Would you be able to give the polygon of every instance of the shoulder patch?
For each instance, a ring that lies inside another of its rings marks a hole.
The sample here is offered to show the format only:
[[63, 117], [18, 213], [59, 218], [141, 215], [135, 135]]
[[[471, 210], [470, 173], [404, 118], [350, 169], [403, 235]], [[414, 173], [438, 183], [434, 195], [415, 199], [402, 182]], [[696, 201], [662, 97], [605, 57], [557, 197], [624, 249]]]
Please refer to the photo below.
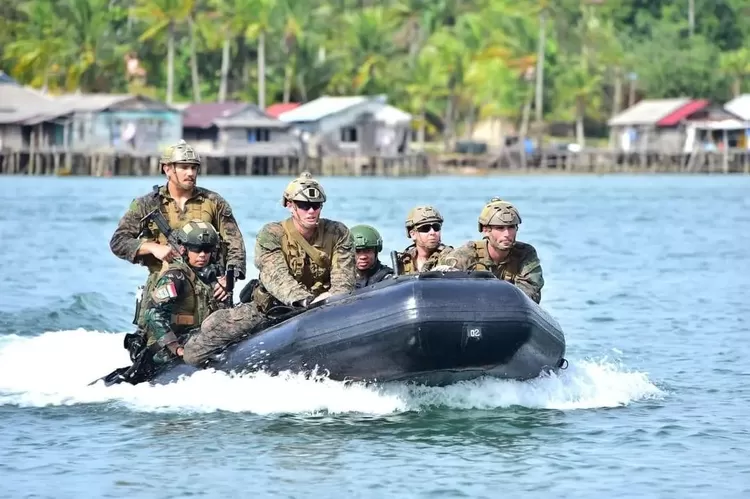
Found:
[[177, 297], [176, 285], [171, 281], [167, 283], [154, 289], [152, 296], [157, 303], [161, 303], [169, 300], [173, 298]]
[[133, 199], [129, 206], [128, 210], [131, 211], [137, 211], [138, 207], [138, 203], [136, 199]]

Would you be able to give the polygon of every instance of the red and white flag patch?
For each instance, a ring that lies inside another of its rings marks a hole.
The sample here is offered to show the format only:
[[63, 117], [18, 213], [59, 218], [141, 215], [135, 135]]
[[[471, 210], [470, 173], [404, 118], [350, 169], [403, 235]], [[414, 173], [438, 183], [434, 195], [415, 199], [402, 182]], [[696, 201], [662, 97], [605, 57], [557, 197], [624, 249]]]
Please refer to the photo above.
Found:
[[158, 287], [154, 290], [153, 295], [154, 299], [158, 302], [168, 301], [169, 299], [177, 297], [177, 292], [175, 284], [173, 282], [169, 282], [168, 284]]

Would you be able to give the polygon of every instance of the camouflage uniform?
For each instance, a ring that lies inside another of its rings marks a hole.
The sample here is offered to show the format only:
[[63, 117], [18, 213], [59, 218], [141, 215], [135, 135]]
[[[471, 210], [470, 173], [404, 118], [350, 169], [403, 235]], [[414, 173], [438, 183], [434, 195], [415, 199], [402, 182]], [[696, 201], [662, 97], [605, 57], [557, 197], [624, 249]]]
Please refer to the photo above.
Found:
[[[192, 362], [208, 358], [212, 352], [255, 332], [256, 328], [266, 319], [269, 311], [277, 305], [296, 306], [306, 306], [316, 297], [325, 292], [333, 295], [353, 291], [355, 284], [355, 264], [352, 235], [343, 223], [320, 218], [313, 241], [307, 243], [289, 218], [285, 221], [266, 224], [257, 235], [255, 250], [255, 264], [259, 271], [259, 284], [252, 293], [252, 301], [230, 309], [220, 310], [210, 316], [201, 326], [201, 331], [194, 341], [202, 343], [199, 351], [193, 352]], [[317, 202], [325, 202], [325, 196], [321, 186], [305, 172], [288, 186], [284, 193], [283, 204], [295, 200]]]
[[[145, 285], [144, 296], [148, 296], [155, 283], [157, 274], [163, 268], [163, 263], [151, 255], [138, 256], [137, 252], [143, 242], [152, 241], [167, 244], [166, 238], [158, 229], [153, 221], [142, 225], [141, 219], [158, 207], [173, 229], [177, 230], [189, 220], [202, 220], [211, 224], [217, 229], [226, 247], [226, 260], [223, 265], [234, 265], [237, 279], [243, 279], [246, 271], [246, 252], [243, 238], [229, 205], [218, 193], [196, 186], [192, 195], [185, 204], [184, 210], [180, 209], [165, 185], [160, 188], [155, 187], [153, 192], [132, 201], [129, 208], [120, 221], [110, 241], [111, 251], [118, 257], [127, 261], [147, 266], [149, 270], [149, 275]], [[200, 164], [200, 160], [190, 146], [183, 141], [175, 146], [168, 148], [161, 160], [163, 164], [178, 162]], [[137, 319], [138, 325], [143, 326], [143, 315]]]
[[424, 263], [421, 269], [417, 269], [417, 249], [415, 245], [411, 245], [398, 254], [399, 271], [399, 275], [417, 274], [421, 272], [425, 272], [434, 268], [438, 263], [439, 259], [443, 254], [448, 253], [453, 250], [453, 247], [442, 244], [441, 243]]
[[447, 265], [457, 270], [486, 270], [491, 272], [500, 279], [510, 282], [518, 287], [533, 300], [539, 304], [541, 298], [541, 292], [544, 282], [541, 265], [535, 249], [532, 245], [521, 242], [516, 242], [510, 251], [507, 258], [500, 263], [496, 263], [490, 258], [487, 249], [488, 242], [486, 238], [478, 241], [472, 241], [442, 256], [439, 261], [439, 265]]
[[[396, 256], [398, 267], [398, 275], [416, 274], [428, 271], [437, 265], [438, 260], [442, 254], [454, 248], [441, 243], [424, 263], [421, 269], [417, 268], [417, 248], [415, 244], [410, 245]], [[439, 211], [431, 206], [417, 206], [410, 211], [406, 218], [405, 225], [407, 237], [411, 237], [410, 231], [423, 225], [435, 223], [442, 225], [444, 220]]]
[[[192, 330], [200, 326], [203, 320], [219, 308], [219, 304], [213, 297], [213, 286], [203, 282], [194, 269], [188, 265], [186, 256], [168, 264], [158, 275], [153, 291], [147, 296], [144, 317], [147, 346], [157, 353], [155, 360], [167, 360], [171, 355], [167, 348], [168, 345], [182, 342]], [[218, 245], [218, 235], [213, 227], [203, 221], [190, 221], [179, 230], [178, 235], [186, 244], [187, 250], [191, 245], [198, 246], [205, 244]]]
[[378, 254], [383, 250], [383, 242], [379, 232], [374, 227], [367, 225], [356, 225], [351, 228], [351, 232], [354, 242], [355, 253], [357, 251], [370, 249], [375, 252], [375, 260], [372, 266], [364, 271], [357, 269], [357, 278], [355, 286], [357, 289], [380, 282], [390, 275], [393, 275], [393, 269], [382, 264], [378, 259]]
[[[447, 253], [441, 257], [438, 263], [457, 270], [485, 270], [491, 272], [500, 279], [510, 282], [518, 287], [535, 302], [539, 303], [541, 299], [541, 291], [544, 285], [542, 268], [536, 250], [532, 245], [518, 241], [514, 243], [505, 259], [497, 263], [492, 260], [488, 252], [489, 239], [486, 237], [478, 241], [471, 241], [451, 252]], [[522, 222], [519, 212], [513, 205], [498, 198], [494, 198], [483, 208], [478, 220], [478, 227], [480, 234], [486, 226], [517, 226]]]

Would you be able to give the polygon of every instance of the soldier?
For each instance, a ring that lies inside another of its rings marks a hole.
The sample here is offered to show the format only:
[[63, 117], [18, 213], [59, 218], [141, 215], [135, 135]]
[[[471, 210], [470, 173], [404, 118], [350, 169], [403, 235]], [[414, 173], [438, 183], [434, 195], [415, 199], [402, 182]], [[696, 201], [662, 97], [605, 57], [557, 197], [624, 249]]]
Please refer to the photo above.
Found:
[[414, 242], [402, 252], [397, 254], [398, 274], [414, 274], [431, 270], [436, 264], [441, 254], [454, 248], [441, 244], [441, 233], [443, 218], [439, 211], [431, 206], [417, 206], [408, 213], [405, 224], [407, 236]]
[[511, 204], [495, 196], [482, 210], [478, 219], [478, 230], [484, 236], [482, 240], [470, 242], [441, 257], [439, 262], [440, 266], [458, 270], [488, 270], [499, 278], [510, 282], [518, 287], [535, 302], [539, 303], [544, 282], [541, 265], [534, 246], [515, 240], [521, 219], [519, 211]]
[[201, 332], [185, 346], [184, 361], [199, 366], [214, 352], [254, 331], [275, 308], [304, 307], [333, 295], [351, 292], [355, 286], [355, 271], [353, 241], [350, 232], [343, 223], [319, 217], [326, 197], [321, 185], [306, 171], [299, 177], [287, 185], [282, 197], [282, 205], [289, 210], [291, 217], [283, 221], [266, 224], [257, 235], [255, 250], [255, 264], [259, 271], [259, 282], [252, 293], [252, 300], [231, 309], [221, 310], [211, 315], [201, 326]]
[[361, 288], [381, 281], [387, 277], [393, 274], [393, 269], [382, 264], [378, 259], [378, 255], [382, 250], [383, 246], [383, 242], [379, 233], [375, 228], [368, 225], [358, 225], [351, 228], [356, 256], [356, 263], [357, 275], [356, 288]]
[[182, 344], [191, 330], [200, 326], [201, 322], [219, 307], [210, 282], [206, 282], [201, 272], [215, 259], [219, 243], [219, 235], [211, 224], [199, 220], [187, 222], [176, 234], [185, 249], [180, 258], [175, 258], [159, 273], [153, 291], [147, 296], [144, 316], [146, 344], [154, 354], [154, 363], [163, 363], [175, 356], [182, 356], [183, 352]]
[[[167, 178], [167, 184], [161, 187], [154, 186], [153, 192], [132, 201], [129, 208], [120, 221], [110, 241], [110, 249], [116, 256], [132, 263], [138, 263], [148, 267], [149, 275], [142, 291], [146, 297], [151, 293], [158, 274], [164, 264], [169, 262], [176, 256], [166, 241], [166, 236], [160, 232], [153, 221], [146, 223], [141, 220], [156, 208], [161, 210], [172, 229], [177, 230], [189, 220], [202, 220], [213, 225], [220, 235], [222, 248], [220, 254], [221, 266], [234, 265], [237, 279], [244, 279], [246, 267], [246, 253], [243, 239], [229, 204], [218, 194], [205, 188], [197, 187], [196, 183], [201, 164], [198, 154], [182, 139], [178, 144], [167, 148], [161, 158], [160, 163]], [[226, 278], [222, 275], [214, 287], [214, 297], [221, 302], [226, 299]], [[133, 322], [142, 329], [144, 322], [139, 299], [136, 305], [136, 316]]]

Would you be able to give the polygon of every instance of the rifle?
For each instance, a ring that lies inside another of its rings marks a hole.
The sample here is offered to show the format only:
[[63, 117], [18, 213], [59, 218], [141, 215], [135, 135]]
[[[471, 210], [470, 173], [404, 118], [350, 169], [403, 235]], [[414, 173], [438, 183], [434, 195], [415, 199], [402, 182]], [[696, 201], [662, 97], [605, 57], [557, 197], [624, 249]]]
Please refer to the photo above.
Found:
[[171, 227], [171, 226], [158, 207], [147, 214], [141, 221], [142, 226], [143, 224], [153, 220], [160, 232], [164, 235], [172, 249], [179, 255], [180, 260], [184, 261], [182, 257], [184, 253], [184, 247], [181, 240], [177, 236], [176, 232]]
[[390, 254], [393, 268], [393, 273], [394, 277], [398, 276], [400, 274], [399, 267], [399, 255], [397, 251], [393, 250]]

